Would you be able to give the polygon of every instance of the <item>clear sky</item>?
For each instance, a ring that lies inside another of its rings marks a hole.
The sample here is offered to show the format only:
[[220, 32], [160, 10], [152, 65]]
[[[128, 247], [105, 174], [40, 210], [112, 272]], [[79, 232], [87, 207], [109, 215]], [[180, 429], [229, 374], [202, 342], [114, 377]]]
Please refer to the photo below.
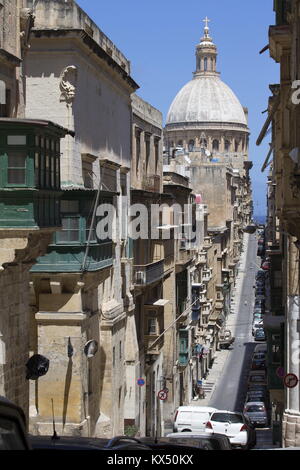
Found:
[[264, 215], [266, 203], [266, 183], [268, 168], [264, 173], [260, 171], [269, 149], [270, 135], [266, 137], [260, 147], [256, 146], [255, 142], [267, 116], [261, 112], [266, 110], [270, 93], [268, 84], [279, 82], [279, 67], [269, 55], [269, 50], [260, 55], [259, 51], [268, 43], [268, 26], [274, 23], [273, 0], [208, 0], [152, 0], [148, 2], [139, 0], [112, 0], [108, 2], [101, 0], [76, 0], [80, 5], [131, 62], [131, 75], [140, 87], [138, 94], [145, 100], [162, 112], [165, 120], [170, 104], [182, 86], [190, 80], [195, 69], [195, 47], [202, 36], [204, 24], [202, 20], [207, 16], [211, 19], [209, 32], [218, 48], [218, 69], [221, 73], [221, 79], [231, 87], [243, 105], [249, 107], [249, 125], [251, 133], [249, 158], [254, 164], [251, 174], [255, 215]]

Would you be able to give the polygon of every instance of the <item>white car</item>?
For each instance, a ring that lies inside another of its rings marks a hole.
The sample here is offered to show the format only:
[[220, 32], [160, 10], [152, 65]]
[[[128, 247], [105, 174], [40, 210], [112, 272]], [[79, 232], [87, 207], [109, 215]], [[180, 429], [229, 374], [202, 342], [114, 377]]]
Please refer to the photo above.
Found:
[[218, 410], [212, 414], [206, 425], [205, 431], [210, 434], [217, 433], [226, 435], [229, 439], [232, 446], [237, 446], [246, 449], [253, 447], [256, 443], [256, 434], [248, 419], [241, 413], [224, 410]]
[[211, 415], [217, 409], [212, 407], [202, 406], [180, 406], [177, 410], [175, 415], [173, 427], [173, 432], [205, 432], [205, 426]]

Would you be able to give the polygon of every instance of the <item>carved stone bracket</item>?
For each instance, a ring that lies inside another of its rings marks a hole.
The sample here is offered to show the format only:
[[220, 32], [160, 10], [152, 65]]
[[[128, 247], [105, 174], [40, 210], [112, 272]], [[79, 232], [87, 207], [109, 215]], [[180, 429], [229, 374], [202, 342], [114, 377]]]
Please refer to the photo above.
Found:
[[72, 106], [76, 93], [77, 80], [78, 76], [78, 71], [76, 66], [71, 65], [67, 67], [62, 71], [60, 79], [60, 87], [61, 93], [60, 102], [66, 102], [68, 106]]
[[21, 263], [34, 264], [36, 258], [45, 254], [48, 246], [51, 243], [53, 232], [48, 232], [40, 233], [40, 232], [25, 234], [20, 232], [12, 234], [10, 233], [1, 233], [0, 242], [0, 270], [4, 269], [6, 265]]
[[29, 8], [22, 8], [20, 11], [20, 30], [21, 46], [24, 51], [30, 47], [29, 43], [30, 33], [34, 25], [35, 16], [33, 12], [34, 11]]

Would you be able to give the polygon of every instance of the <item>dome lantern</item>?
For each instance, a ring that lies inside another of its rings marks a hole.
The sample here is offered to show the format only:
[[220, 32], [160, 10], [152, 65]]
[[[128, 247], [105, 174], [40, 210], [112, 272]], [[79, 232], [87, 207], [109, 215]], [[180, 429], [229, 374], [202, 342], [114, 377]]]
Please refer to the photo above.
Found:
[[216, 70], [217, 54], [217, 48], [213, 42], [212, 38], [209, 34], [208, 22], [212, 21], [206, 17], [203, 21], [205, 24], [204, 31], [204, 35], [201, 39], [200, 43], [196, 47], [196, 72], [193, 74], [196, 76], [206, 74], [217, 74]]

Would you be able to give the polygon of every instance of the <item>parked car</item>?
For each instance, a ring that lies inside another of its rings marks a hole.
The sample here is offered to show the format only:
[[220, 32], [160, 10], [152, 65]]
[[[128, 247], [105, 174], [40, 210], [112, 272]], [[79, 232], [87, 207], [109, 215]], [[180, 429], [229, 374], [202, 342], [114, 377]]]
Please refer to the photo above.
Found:
[[249, 372], [248, 381], [248, 385], [252, 384], [256, 383], [254, 384], [266, 385], [267, 381], [266, 377], [266, 373], [265, 370], [258, 370], [256, 371], [251, 371]]
[[230, 330], [221, 329], [219, 332], [219, 341], [218, 341], [220, 349], [227, 349], [232, 345], [235, 340], [235, 338], [232, 334]]
[[264, 352], [267, 353], [267, 344], [265, 343], [260, 343], [262, 344], [258, 344], [255, 346], [254, 353]]
[[264, 261], [266, 262], [263, 262], [261, 266], [263, 268], [261, 269], [268, 270], [270, 269], [270, 262], [268, 261]]
[[256, 284], [255, 282], [256, 287], [264, 287], [265, 285], [265, 279], [264, 277], [262, 278], [258, 278], [258, 280], [256, 280]]
[[[188, 432], [182, 432], [180, 433], [172, 433], [167, 435], [169, 442], [173, 441], [176, 445], [180, 444], [185, 445], [190, 445], [197, 448], [205, 450], [233, 450], [229, 439], [226, 435], [216, 433], [211, 435], [205, 432], [201, 434]], [[147, 445], [149, 445], [146, 440]], [[141, 440], [144, 441], [144, 439]]]
[[264, 296], [265, 295], [265, 291], [264, 287], [257, 287], [255, 291], [255, 295], [256, 297], [258, 296], [262, 296], [260, 295]]
[[263, 325], [263, 320], [261, 320], [257, 322], [253, 321], [252, 328], [252, 335], [254, 336], [256, 331], [259, 329], [262, 329]]
[[258, 426], [262, 426], [264, 427], [268, 425], [268, 417], [266, 408], [264, 403], [260, 401], [252, 401], [254, 402], [249, 402], [245, 404], [244, 409], [244, 415], [248, 417], [249, 421], [256, 427]]
[[256, 301], [261, 301], [265, 302], [265, 295], [263, 294], [256, 294]]
[[263, 270], [261, 269], [260, 268], [256, 274], [256, 280], [263, 279], [265, 279], [266, 272]]
[[257, 311], [254, 311], [253, 316], [253, 320], [254, 322], [254, 318], [259, 318], [257, 319], [263, 320], [263, 312], [262, 314], [261, 310]]
[[256, 370], [265, 369], [266, 367], [266, 357], [265, 353], [257, 353], [253, 355], [252, 359], [251, 368], [252, 370]]
[[254, 312], [253, 310], [253, 315], [258, 314], [259, 314], [263, 315], [264, 313], [264, 309], [263, 309], [260, 307], [255, 307]]
[[246, 395], [245, 403], [251, 402], [258, 401], [265, 403], [267, 407], [269, 404], [269, 399], [268, 394], [266, 389], [259, 390], [253, 389], [249, 389]]
[[0, 450], [30, 450], [31, 448], [26, 429], [26, 420], [25, 415], [22, 409], [4, 397], [0, 396]]
[[175, 415], [173, 427], [173, 432], [198, 432], [200, 433], [205, 431], [205, 427], [206, 423], [210, 418], [211, 414], [216, 411], [216, 408], [209, 407], [205, 406], [180, 406], [177, 410]]
[[137, 439], [124, 436], [117, 436], [111, 439], [99, 438], [92, 438], [77, 436], [60, 436], [54, 439], [50, 436], [30, 436], [29, 438], [33, 450], [84, 450], [82, 451], [89, 450], [99, 451], [124, 450], [152, 450], [150, 446], [148, 446]]
[[249, 449], [255, 446], [256, 442], [256, 435], [255, 430], [247, 418], [241, 413], [224, 410], [218, 410], [213, 413], [206, 425], [205, 431], [210, 434], [218, 433], [219, 434], [223, 434], [229, 438], [230, 442], [233, 447], [241, 447], [244, 449]]
[[254, 336], [255, 341], [265, 341], [266, 339], [266, 337], [265, 332], [263, 328], [260, 328], [256, 330]]

